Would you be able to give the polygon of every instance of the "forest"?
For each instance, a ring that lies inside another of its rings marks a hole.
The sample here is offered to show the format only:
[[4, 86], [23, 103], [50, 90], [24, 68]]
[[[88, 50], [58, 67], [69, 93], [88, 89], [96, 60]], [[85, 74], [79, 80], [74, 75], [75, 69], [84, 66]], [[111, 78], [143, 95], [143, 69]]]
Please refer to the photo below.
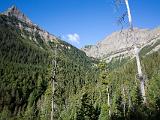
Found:
[[[50, 119], [51, 105], [51, 98], [52, 94], [51, 87], [51, 79], [52, 59], [55, 59], [54, 50], [57, 43], [57, 54], [56, 59], [57, 63], [56, 80], [56, 85], [54, 97], [55, 110], [54, 113], [54, 118], [61, 120], [105, 120], [109, 119], [114, 120], [122, 119], [133, 120], [157, 120], [160, 116], [159, 112], [160, 102], [159, 94], [160, 90], [160, 56], [159, 51], [148, 55], [145, 54], [152, 50], [150, 46], [147, 46], [141, 50], [140, 54], [143, 71], [147, 80], [145, 83], [145, 87], [147, 103], [143, 105], [143, 99], [140, 92], [140, 82], [136, 76], [137, 71], [135, 59], [117, 59], [106, 64], [104, 61], [94, 60], [86, 56], [85, 53], [72, 46], [64, 41], [58, 40], [60, 42], [50, 42], [48, 46], [37, 34], [37, 40], [41, 44], [38, 44], [22, 36], [21, 34], [28, 36], [29, 33], [15, 29], [16, 28], [5, 23], [9, 20], [15, 19], [4, 16], [0, 16], [1, 23], [0, 26], [0, 82], [0, 119], [11, 119], [27, 120], [32, 119], [43, 120]], [[63, 46], [69, 46], [72, 48], [65, 47]], [[108, 104], [108, 95], [109, 97], [109, 104]], [[42, 48], [38, 47], [42, 45]]]
[[[29, 27], [29, 25], [19, 20], [13, 16], [7, 16], [0, 13], [0, 120], [50, 120], [51, 118], [55, 120], [160, 120], [160, 114], [160, 51], [151, 51], [160, 44], [160, 40], [151, 45], [148, 45], [141, 49], [137, 55], [137, 48], [136, 44], [134, 45], [135, 57], [129, 57], [125, 58], [122, 56], [114, 58], [108, 63], [103, 59], [96, 59], [88, 57], [85, 52], [82, 51], [70, 44], [58, 38], [54, 40], [46, 42], [37, 32], [33, 33], [23, 29], [18, 29], [17, 27], [20, 22], [24, 27]], [[129, 29], [131, 33], [134, 31], [132, 24], [132, 18], [131, 20], [130, 10], [128, 10]], [[53, 116], [51, 115], [51, 111], [53, 112]], [[85, 46], [89, 48], [92, 46]], [[54, 87], [53, 84], [53, 78], [54, 80]], [[54, 95], [53, 92], [53, 87], [54, 89]]]

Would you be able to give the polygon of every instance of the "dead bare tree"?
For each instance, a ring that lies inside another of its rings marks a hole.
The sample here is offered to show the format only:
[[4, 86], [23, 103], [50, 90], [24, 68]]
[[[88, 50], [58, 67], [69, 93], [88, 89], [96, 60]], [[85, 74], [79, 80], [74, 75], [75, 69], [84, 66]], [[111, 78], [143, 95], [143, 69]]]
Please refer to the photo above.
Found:
[[108, 98], [107, 103], [109, 108], [109, 112], [108, 110], [109, 113], [110, 118], [111, 116], [111, 110], [110, 97], [109, 85], [107, 85], [107, 100]]
[[142, 68], [141, 66], [139, 54], [139, 50], [137, 42], [138, 37], [137, 39], [136, 36], [135, 36], [133, 27], [132, 20], [131, 12], [128, 0], [115, 0], [116, 5], [119, 4], [125, 4], [127, 9], [127, 14], [123, 14], [118, 21], [118, 22], [122, 24], [122, 22], [123, 22], [126, 15], [127, 15], [127, 16], [129, 23], [129, 33], [132, 38], [133, 42], [135, 56], [137, 65], [138, 75], [138, 79], [140, 80], [140, 84], [141, 94], [143, 98], [143, 102], [145, 105], [146, 101], [145, 88], [145, 79], [142, 72]]
[[123, 109], [124, 117], [126, 116], [126, 97], [125, 88], [123, 84], [122, 89], [122, 94], [124, 97], [123, 105]]
[[51, 79], [52, 89], [52, 96], [51, 109], [52, 107], [51, 116], [51, 120], [54, 120], [54, 95], [56, 80], [56, 73], [57, 63], [57, 59], [56, 61], [57, 57], [57, 46], [56, 44], [54, 51], [53, 50], [54, 55], [54, 59], [52, 61], [52, 75]]

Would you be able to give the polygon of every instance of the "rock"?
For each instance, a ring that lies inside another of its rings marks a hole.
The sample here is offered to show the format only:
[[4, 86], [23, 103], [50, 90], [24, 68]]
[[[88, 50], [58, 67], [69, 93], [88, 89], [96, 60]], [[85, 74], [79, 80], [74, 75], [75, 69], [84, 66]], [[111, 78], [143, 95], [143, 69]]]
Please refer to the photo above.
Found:
[[[21, 30], [25, 30], [29, 32], [34, 35], [36, 34], [34, 33], [38, 33], [43, 40], [47, 43], [49, 41], [53, 42], [53, 40], [57, 40], [57, 37], [42, 29], [37, 25], [32, 23], [32, 21], [21, 12], [17, 7], [13, 5], [13, 6], [6, 11], [1, 14], [3, 14], [8, 16], [12, 16], [16, 17], [19, 21], [22, 21], [20, 22], [15, 26], [17, 27]], [[24, 23], [26, 24], [21, 24]]]
[[133, 31], [132, 36], [128, 30], [126, 30], [115, 32], [108, 36], [103, 40], [98, 42], [96, 45], [92, 45], [86, 46], [83, 48], [82, 49], [86, 54], [87, 55], [90, 57], [102, 59], [104, 59], [104, 58], [109, 60], [113, 58], [114, 57], [122, 55], [129, 56], [133, 55], [133, 45], [136, 44], [141, 48], [143, 47], [150, 42], [156, 39], [160, 38], [160, 28], [157, 28], [153, 30], [146, 29], [142, 29], [134, 28], [134, 33]]
[[14, 16], [19, 19], [19, 20], [24, 22], [28, 24], [32, 24], [31, 20], [26, 17], [17, 7], [13, 5], [13, 6], [3, 13], [8, 16]]

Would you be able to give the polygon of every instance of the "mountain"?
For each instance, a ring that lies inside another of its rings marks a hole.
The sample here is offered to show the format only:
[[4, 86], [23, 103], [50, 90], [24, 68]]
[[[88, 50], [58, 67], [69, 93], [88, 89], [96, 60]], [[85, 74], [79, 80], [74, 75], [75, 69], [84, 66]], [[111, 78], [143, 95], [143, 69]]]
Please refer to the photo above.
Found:
[[[85, 53], [55, 36], [44, 30], [37, 25], [33, 24], [31, 20], [28, 18], [14, 6], [1, 14], [0, 15], [0, 79], [0, 120], [4, 120], [17, 119], [21, 120], [24, 119], [31, 119], [29, 120], [38, 119], [50, 119], [52, 93], [51, 84], [51, 80], [53, 75], [52, 71], [56, 69], [55, 68], [52, 62], [56, 59], [57, 63], [56, 72], [56, 81], [54, 97], [54, 107], [55, 105], [54, 119], [58, 119], [62, 111], [67, 108], [69, 99], [72, 95], [77, 94], [82, 87], [92, 81], [93, 76], [96, 81], [96, 72], [94, 67], [93, 69], [94, 62], [90, 58], [85, 55]], [[55, 53], [56, 50], [57, 56]]]
[[21, 21], [22, 21], [29, 24], [33, 24], [30, 19], [29, 19], [20, 11], [18, 11], [20, 10], [16, 8], [16, 5], [15, 7], [14, 5], [2, 14], [9, 16], [14, 16]]
[[[42, 29], [37, 25], [32, 23], [32, 21], [28, 18], [17, 8], [15, 7], [17, 6], [12, 6], [12, 7], [8, 9], [8, 10], [1, 14], [3, 14], [7, 16], [12, 17], [12, 16], [19, 20], [18, 24], [17, 22], [16, 25], [19, 29], [21, 29], [25, 30], [33, 34], [38, 33], [39, 36], [47, 42], [47, 41], [51, 41], [56, 39], [56, 36], [53, 35], [46, 31]], [[34, 40], [36, 41], [36, 37]]]
[[[109, 61], [113, 58], [120, 56], [125, 56], [125, 57], [134, 55], [133, 54], [133, 46], [134, 42], [133, 39], [136, 39], [136, 44], [138, 44], [138, 47], [141, 49], [147, 45], [151, 45], [157, 42], [159, 43], [155, 49], [153, 50], [158, 50], [160, 47], [159, 38], [160, 40], [160, 28], [157, 28], [152, 30], [146, 29], [142, 29], [134, 28], [134, 31], [131, 36], [130, 33], [131, 32], [127, 30], [123, 30], [121, 31], [115, 32], [108, 36], [103, 40], [99, 42], [95, 45], [88, 45], [81, 49], [90, 57], [98, 58], [103, 59], [105, 59]], [[134, 38], [132, 37], [133, 35], [134, 37]]]
[[[56, 120], [145, 120], [160, 120], [160, 64], [159, 43], [158, 36], [152, 40], [147, 37], [148, 41], [144, 40], [140, 46], [142, 48], [140, 52], [140, 57], [143, 75], [145, 79], [145, 89], [147, 101], [144, 105], [140, 90], [140, 82], [137, 78], [137, 72], [135, 59], [120, 58], [113, 60], [113, 59], [108, 63], [102, 60], [93, 59], [87, 56], [86, 53], [44, 30], [35, 24], [14, 6], [1, 14], [0, 15], [0, 120], [51, 120], [51, 108], [53, 104], [53, 119]], [[107, 48], [109, 52], [114, 51], [118, 51], [118, 48], [111, 38], [110, 45], [110, 49]], [[155, 34], [158, 29], [153, 30], [136, 30], [138, 34], [146, 33], [146, 31]], [[122, 46], [120, 49], [124, 49], [122, 45], [120, 43], [119, 47]], [[112, 36], [116, 36], [119, 38], [118, 33]], [[54, 95], [51, 91], [55, 88]], [[52, 84], [54, 78], [54, 88]], [[111, 42], [114, 46], [112, 48]], [[115, 41], [119, 42], [116, 38]], [[123, 43], [123, 44], [128, 45], [127, 43]], [[86, 48], [92, 47], [91, 45]], [[145, 37], [148, 34], [144, 34]], [[55, 60], [57, 64], [55, 66]]]

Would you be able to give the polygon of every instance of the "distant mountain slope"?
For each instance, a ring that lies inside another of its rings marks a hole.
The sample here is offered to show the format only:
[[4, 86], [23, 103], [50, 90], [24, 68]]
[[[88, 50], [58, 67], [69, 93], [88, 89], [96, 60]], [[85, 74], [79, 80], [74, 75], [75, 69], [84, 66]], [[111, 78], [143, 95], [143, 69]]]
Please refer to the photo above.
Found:
[[[123, 55], [127, 56], [131, 56], [133, 53], [133, 42], [134, 44], [133, 38], [129, 36], [129, 32], [126, 30], [122, 30], [124, 31], [121, 31], [113, 33], [105, 38], [105, 39], [99, 42], [95, 45], [90, 45], [86, 46], [83, 48], [82, 49], [88, 56], [96, 58], [104, 58], [109, 60], [117, 56], [123, 56]], [[157, 41], [159, 38], [160, 40], [160, 28], [158, 28], [151, 30], [143, 29], [139, 29], [135, 28], [133, 35], [134, 36], [135, 36], [136, 41], [138, 44], [140, 48], [142, 48], [146, 45], [150, 44]], [[157, 50], [160, 48], [159, 46], [155, 49]]]

